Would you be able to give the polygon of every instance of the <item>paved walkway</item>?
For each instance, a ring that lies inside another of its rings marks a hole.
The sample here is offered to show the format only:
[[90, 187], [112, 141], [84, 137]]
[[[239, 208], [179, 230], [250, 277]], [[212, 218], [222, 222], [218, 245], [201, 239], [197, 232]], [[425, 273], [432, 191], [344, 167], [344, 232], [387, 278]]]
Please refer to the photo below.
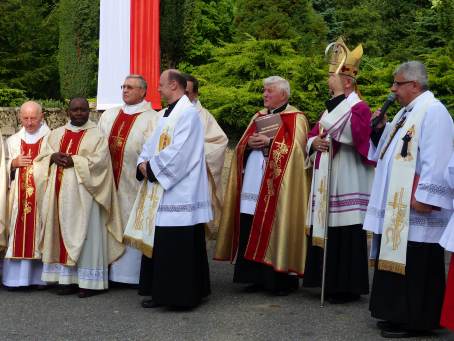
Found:
[[[140, 298], [134, 289], [112, 289], [104, 294], [80, 300], [77, 296], [58, 297], [54, 291], [9, 292], [0, 288], [0, 340], [262, 340], [382, 340], [369, 313], [367, 297], [358, 302], [344, 305], [327, 305], [323, 308], [319, 308], [319, 298], [317, 290], [300, 290], [286, 297], [276, 297], [262, 293], [243, 294], [240, 286], [232, 284], [233, 265], [222, 262], [211, 262], [212, 295], [206, 302], [196, 309], [188, 312], [172, 311], [162, 308], [146, 310], [140, 307]], [[431, 337], [417, 339], [446, 340], [454, 340], [454, 335], [443, 329]]]

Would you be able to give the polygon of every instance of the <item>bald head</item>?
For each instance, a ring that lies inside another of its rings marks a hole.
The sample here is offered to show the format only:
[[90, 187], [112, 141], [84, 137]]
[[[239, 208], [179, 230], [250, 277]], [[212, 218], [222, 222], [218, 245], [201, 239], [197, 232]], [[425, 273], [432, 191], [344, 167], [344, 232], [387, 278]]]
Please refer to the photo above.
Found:
[[28, 133], [35, 133], [41, 126], [43, 120], [44, 114], [43, 116], [42, 108], [40, 104], [34, 101], [28, 101], [22, 104], [20, 108], [19, 117], [22, 125]]
[[161, 95], [169, 104], [175, 102], [185, 94], [186, 88], [186, 80], [180, 71], [173, 69], [169, 69], [164, 71], [161, 75], [159, 85], [159, 91]]

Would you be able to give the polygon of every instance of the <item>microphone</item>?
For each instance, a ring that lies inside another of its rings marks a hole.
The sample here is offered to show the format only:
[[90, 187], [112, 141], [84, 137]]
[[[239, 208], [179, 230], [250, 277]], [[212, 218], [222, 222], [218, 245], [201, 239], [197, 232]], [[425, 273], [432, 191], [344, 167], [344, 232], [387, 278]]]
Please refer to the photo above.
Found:
[[376, 117], [371, 121], [370, 126], [371, 128], [375, 128], [382, 120], [387, 110], [391, 104], [395, 101], [396, 97], [395, 93], [390, 93], [387, 98], [380, 110], [382, 110], [381, 111], [380, 115]]

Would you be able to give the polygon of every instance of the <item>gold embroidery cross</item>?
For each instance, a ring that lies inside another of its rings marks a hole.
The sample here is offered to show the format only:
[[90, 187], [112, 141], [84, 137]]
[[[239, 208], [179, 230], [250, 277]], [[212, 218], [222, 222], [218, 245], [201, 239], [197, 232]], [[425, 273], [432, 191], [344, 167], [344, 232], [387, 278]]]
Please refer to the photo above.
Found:
[[323, 223], [326, 212], [325, 213], [327, 198], [328, 196], [326, 192], [327, 192], [327, 188], [326, 183], [327, 180], [325, 176], [321, 181], [319, 186], [318, 191], [320, 194], [321, 199], [321, 203], [318, 210], [317, 215], [320, 224], [322, 224]]
[[403, 198], [404, 188], [401, 188], [400, 193], [395, 191], [393, 201], [388, 202], [388, 206], [392, 206], [393, 212], [392, 225], [386, 229], [386, 238], [387, 238], [386, 242], [387, 244], [391, 238], [392, 241], [392, 249], [396, 251], [401, 241], [400, 234], [404, 228], [405, 210], [407, 207], [407, 205], [403, 203]]

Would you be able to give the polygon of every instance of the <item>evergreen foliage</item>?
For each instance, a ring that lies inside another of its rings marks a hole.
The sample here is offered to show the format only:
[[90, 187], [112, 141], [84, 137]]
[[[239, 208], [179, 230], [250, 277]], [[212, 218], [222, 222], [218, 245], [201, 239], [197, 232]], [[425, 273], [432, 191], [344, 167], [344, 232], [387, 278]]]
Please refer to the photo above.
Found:
[[222, 43], [231, 41], [233, 34], [233, 0], [160, 0], [160, 13], [161, 17], [160, 28], [161, 53], [163, 68], [175, 67], [182, 62], [198, 65], [204, 63], [210, 58], [212, 49]]
[[60, 34], [58, 54], [58, 62], [60, 77], [60, 83], [61, 95], [65, 98], [80, 96], [88, 97], [96, 92], [97, 82], [97, 70], [99, 23], [99, 0], [61, 0], [59, 7], [59, 30]]
[[[185, 71], [190, 72], [200, 80], [200, 95], [203, 105], [208, 108], [230, 134], [234, 134], [244, 130], [253, 114], [263, 107], [262, 90], [262, 79], [274, 75], [279, 75], [289, 80], [291, 87], [290, 103], [304, 111], [310, 122], [314, 123], [323, 111], [328, 98], [327, 77], [328, 65], [322, 56], [305, 56], [297, 51], [302, 48], [295, 40], [250, 40], [245, 42], [228, 44], [213, 51], [213, 58], [209, 63], [196, 67], [187, 67]], [[400, 61], [390, 61], [382, 57], [369, 57], [365, 55], [362, 62], [358, 79], [359, 88], [364, 98], [374, 110], [381, 106], [388, 95], [393, 79], [393, 72]], [[445, 103], [450, 111], [454, 113], [454, 74], [453, 59], [447, 55], [445, 50], [440, 49], [428, 54], [414, 56], [426, 64], [429, 74], [430, 89]], [[397, 111], [398, 107], [396, 104], [389, 112], [391, 116]]]
[[5, 88], [0, 88], [0, 106], [12, 106], [10, 107], [20, 106], [23, 102], [27, 100], [27, 97], [24, 90]]
[[[280, 75], [290, 80], [292, 91], [291, 102], [305, 112], [313, 123], [323, 109], [327, 94], [326, 76], [327, 66], [322, 54], [327, 43], [342, 35], [351, 49], [361, 42], [365, 52], [358, 81], [361, 92], [374, 109], [382, 104], [388, 93], [394, 68], [403, 61], [419, 59], [425, 63], [430, 75], [430, 87], [454, 114], [454, 0], [259, 0], [161, 0], [161, 46], [162, 68], [177, 67], [198, 76], [201, 82], [201, 101], [231, 133], [241, 134], [251, 115], [262, 107], [262, 79], [272, 75]], [[77, 95], [96, 97], [97, 56], [99, 25], [99, 0], [1, 0], [0, 8], [0, 105], [15, 105], [28, 98], [67, 98]]]
[[59, 78], [55, 54], [58, 42], [58, 29], [56, 25], [56, 19], [55, 6], [58, 1], [30, 0], [1, 0], [0, 6], [0, 88], [14, 88], [23, 90], [31, 97], [51, 98], [59, 96]]
[[259, 39], [293, 39], [304, 36], [306, 45], [311, 45], [318, 46], [326, 39], [327, 28], [322, 16], [315, 12], [313, 8], [311, 0], [283, 0], [279, 1], [269, 0], [237, 0], [237, 12], [235, 17], [235, 21], [239, 40], [244, 39], [244, 36], [250, 36]]

